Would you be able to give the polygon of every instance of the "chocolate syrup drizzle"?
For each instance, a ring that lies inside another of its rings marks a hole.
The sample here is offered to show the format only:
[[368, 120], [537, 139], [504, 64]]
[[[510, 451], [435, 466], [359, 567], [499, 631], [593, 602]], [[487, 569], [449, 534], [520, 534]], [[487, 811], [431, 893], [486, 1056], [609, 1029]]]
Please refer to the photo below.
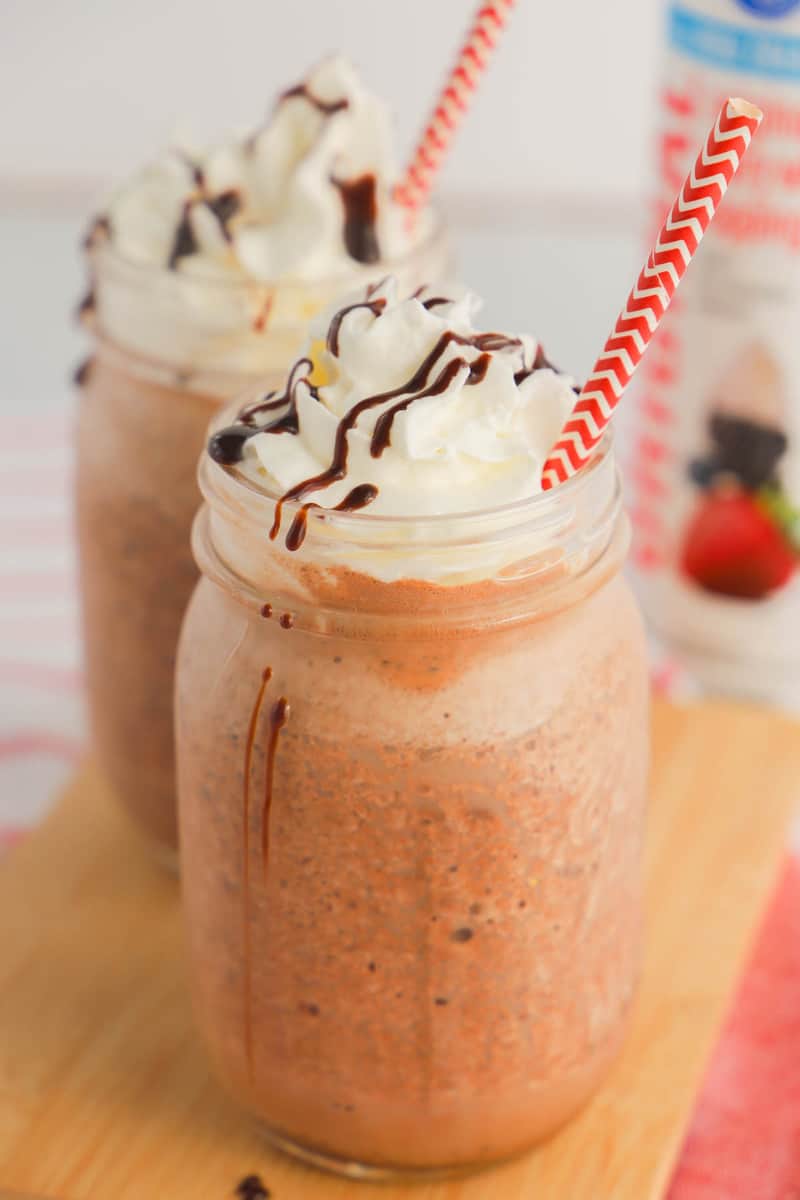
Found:
[[240, 193], [235, 189], [228, 189], [204, 201], [206, 206], [213, 214], [219, 223], [221, 231], [226, 241], [230, 243], [233, 238], [229, 226], [231, 219], [241, 210], [242, 200]]
[[[395, 418], [420, 399], [444, 394], [461, 372], [465, 371], [464, 386], [473, 386], [485, 379], [494, 353], [523, 348], [522, 339], [492, 331], [466, 336], [447, 329], [410, 378], [398, 387], [366, 397], [353, 405], [337, 425], [331, 462], [325, 470], [294, 485], [276, 501], [274, 518], [269, 537], [274, 541], [280, 530], [283, 507], [286, 502], [295, 502], [346, 478], [349, 454], [348, 436], [363, 413], [394, 399], [399, 401], [377, 416], [370, 440], [370, 455], [379, 459], [390, 444]], [[300, 430], [295, 391], [299, 382], [304, 381], [318, 400], [318, 391], [308, 380], [314, 364], [305, 357], [294, 364], [283, 394], [270, 393], [260, 402], [242, 410], [237, 423], [219, 431], [210, 439], [208, 449], [212, 458], [226, 467], [241, 460], [246, 441], [258, 432], [296, 435]], [[312, 502], [301, 505], [291, 521], [284, 543], [289, 551], [296, 551], [304, 543], [307, 532], [309, 510], [326, 507], [328, 511], [351, 512], [365, 508], [377, 498], [378, 488], [371, 484], [361, 484], [351, 489], [337, 505], [328, 507]], [[327, 335], [327, 350], [333, 357], [339, 356], [342, 320], [351, 312], [364, 307], [378, 318], [387, 302], [383, 297], [372, 298], [378, 285], [367, 288], [367, 300], [345, 306], [333, 316]], [[517, 385], [542, 368], [555, 369], [539, 344], [532, 365], [515, 372], [514, 381]], [[459, 355], [445, 364], [431, 381], [434, 369], [449, 346], [454, 344], [476, 350], [478, 356], [472, 360]], [[451, 303], [450, 297], [436, 296], [421, 300], [424, 287], [412, 294], [428, 309]], [[281, 416], [266, 426], [256, 424], [258, 414], [285, 407]]]
[[111, 236], [112, 231], [109, 217], [105, 214], [101, 214], [92, 219], [82, 242], [82, 249], [89, 250], [93, 248], [101, 241], [108, 240]]
[[191, 213], [195, 204], [203, 204], [216, 217], [225, 240], [231, 243], [232, 237], [229, 224], [234, 215], [240, 210], [242, 201], [240, 193], [235, 189], [228, 189], [214, 196], [205, 196], [201, 198], [191, 197], [185, 201], [181, 217], [176, 229], [167, 264], [169, 269], [175, 269], [181, 259], [197, 252], [199, 245], [194, 233], [191, 222]]
[[453, 303], [452, 297], [436, 296], [423, 300], [421, 298], [428, 285], [423, 284], [412, 293], [412, 298], [418, 299], [424, 308], [429, 311], [437, 307]]
[[367, 173], [352, 180], [344, 181], [331, 177], [331, 183], [339, 190], [344, 210], [343, 237], [346, 249], [354, 260], [367, 264], [376, 262], [381, 259], [377, 233], [377, 184], [374, 174]]
[[264, 799], [262, 814], [262, 860], [265, 877], [268, 869], [270, 840], [269, 835], [269, 827], [273, 795], [275, 762], [278, 740], [281, 732], [288, 722], [291, 712], [287, 697], [281, 696], [274, 705], [271, 711], [269, 721], [269, 734], [267, 750]]
[[242, 869], [242, 924], [244, 987], [244, 1042], [249, 1079], [253, 1080], [252, 980], [252, 964], [250, 918], [250, 784], [254, 744], [265, 693], [272, 676], [272, 669], [268, 666], [264, 671], [251, 715], [246, 740], [243, 785], [242, 844], [243, 848]]
[[454, 358], [441, 372], [433, 384], [425, 390], [405, 399], [384, 412], [376, 421], [370, 444], [370, 453], [373, 458], [379, 458], [390, 443], [393, 423], [396, 416], [405, 410], [418, 399], [440, 394], [447, 390], [458, 374], [464, 367], [468, 367], [468, 375], [464, 382], [465, 386], [477, 385], [484, 379], [491, 361], [491, 353], [483, 353], [471, 363], [461, 357]]
[[94, 313], [96, 306], [96, 297], [94, 285], [90, 284], [87, 290], [76, 307], [75, 314], [78, 321], [83, 321], [89, 316]]
[[[292, 369], [284, 392], [278, 395], [274, 392], [268, 393], [263, 400], [242, 410], [236, 423], [217, 431], [208, 441], [208, 453], [213, 460], [223, 466], [231, 466], [241, 461], [245, 444], [250, 438], [261, 432], [298, 434], [299, 424], [296, 401], [296, 386], [303, 379], [316, 397], [317, 391], [308, 382], [308, 376], [302, 374], [303, 369], [307, 372], [313, 368], [312, 360], [304, 358], [297, 361]], [[256, 422], [256, 415], [285, 407], [287, 411], [269, 425], [261, 427]]]
[[[362, 484], [353, 488], [338, 504], [327, 511], [351, 512], [360, 510], [370, 504], [378, 496], [378, 488], [370, 484]], [[324, 507], [311, 501], [299, 509], [292, 521], [286, 536], [285, 545], [291, 551], [296, 551], [304, 542], [307, 531], [308, 511]]]
[[381, 297], [377, 299], [358, 302], [348, 305], [337, 311], [331, 321], [326, 340], [326, 346], [329, 352], [336, 358], [339, 354], [339, 341], [341, 326], [344, 318], [350, 313], [359, 309], [366, 309], [372, 312], [374, 316], [380, 315], [385, 307], [387, 301]]
[[325, 116], [330, 116], [349, 107], [349, 98], [343, 97], [334, 101], [324, 101], [313, 93], [305, 83], [301, 83], [283, 92], [279, 98], [278, 103], [281, 103], [289, 99], [301, 97], [309, 103]]
[[184, 204], [184, 208], [175, 233], [167, 264], [169, 269], [175, 269], [181, 258], [194, 254], [199, 249], [192, 227], [190, 217], [193, 201], [188, 199]]
[[84, 387], [88, 380], [94, 361], [93, 357], [89, 356], [80, 363], [73, 373], [73, 381], [76, 386], [80, 387]]
[[[309, 381], [309, 373], [313, 371], [312, 360], [304, 357], [296, 361], [292, 368], [284, 391], [279, 396], [274, 392], [268, 393], [263, 400], [242, 410], [240, 414], [240, 422], [254, 433], [261, 432], [298, 434], [299, 428], [296, 399], [296, 390], [298, 383], [305, 382], [314, 397], [317, 397], [317, 390]], [[288, 405], [287, 411], [269, 425], [263, 428], [257, 425], [255, 420], [258, 414], [279, 409]]]
[[174, 152], [187, 168], [194, 186], [201, 191], [205, 189], [206, 185], [205, 173], [201, 165], [190, 155], [180, 148], [176, 148]]
[[[288, 89], [278, 96], [275, 106], [277, 108], [288, 99], [300, 98], [306, 101], [325, 117], [329, 117], [349, 108], [350, 102], [346, 96], [334, 101], [324, 101], [313, 93], [305, 83], [301, 83]], [[248, 153], [253, 153], [260, 135], [266, 127], [265, 123], [255, 130], [246, 140], [245, 147]]]
[[[349, 450], [348, 435], [364, 412], [395, 398], [405, 397], [403, 403], [390, 410], [391, 418], [383, 425], [377, 421], [370, 449], [373, 457], [379, 457], [389, 442], [392, 422], [396, 413], [424, 396], [441, 394], [452, 382], [458, 372], [466, 367], [471, 374], [474, 366], [479, 374], [467, 381], [476, 384], [485, 374], [489, 364], [483, 357], [499, 350], [520, 346], [520, 340], [499, 333], [489, 332], [466, 337], [449, 330], [444, 332], [410, 379], [396, 388], [367, 397], [355, 404], [339, 422], [335, 437], [333, 459], [326, 470], [299, 483], [283, 494], [276, 503], [275, 515], [269, 538], [275, 540], [280, 529], [282, 510], [284, 503], [301, 500], [310, 493], [324, 488], [344, 478], [347, 470]], [[433, 369], [451, 343], [477, 349], [481, 355], [473, 364], [460, 357], [452, 360], [440, 373], [432, 384], [428, 382]]]

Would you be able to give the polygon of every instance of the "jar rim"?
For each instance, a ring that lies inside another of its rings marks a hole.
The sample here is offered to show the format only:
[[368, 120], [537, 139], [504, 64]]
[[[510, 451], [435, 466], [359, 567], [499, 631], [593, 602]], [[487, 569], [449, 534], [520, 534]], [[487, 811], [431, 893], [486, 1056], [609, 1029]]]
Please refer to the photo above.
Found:
[[[461, 529], [480, 521], [513, 526], [529, 517], [541, 529], [560, 522], [559, 510], [563, 510], [564, 502], [572, 499], [588, 488], [609, 461], [613, 460], [615, 437], [612, 427], [608, 425], [590, 460], [578, 471], [556, 487], [506, 503], [485, 508], [428, 514], [383, 514], [371, 512], [368, 508], [347, 512], [322, 506], [310, 508], [307, 513], [307, 521], [328, 524], [343, 532], [375, 532], [381, 529], [400, 531], [407, 529]], [[257, 505], [262, 503], [272, 511], [281, 495], [258, 485], [235, 467], [226, 467], [214, 462], [205, 449], [200, 459], [199, 474], [201, 489], [206, 494], [203, 484], [205, 472], [212, 471], [212, 478], [228, 477], [240, 492]], [[305, 505], [305, 501], [286, 501], [284, 507], [287, 519]], [[230, 408], [215, 418], [211, 428], [223, 426], [230, 415]]]

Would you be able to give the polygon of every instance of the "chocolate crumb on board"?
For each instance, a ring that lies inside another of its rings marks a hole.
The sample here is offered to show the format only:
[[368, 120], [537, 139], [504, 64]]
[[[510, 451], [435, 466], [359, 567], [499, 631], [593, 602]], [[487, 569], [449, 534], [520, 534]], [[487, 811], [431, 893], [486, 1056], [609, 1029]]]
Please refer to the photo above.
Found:
[[236, 1186], [234, 1194], [241, 1200], [269, 1200], [271, 1193], [259, 1176], [255, 1174], [251, 1174], [242, 1179]]

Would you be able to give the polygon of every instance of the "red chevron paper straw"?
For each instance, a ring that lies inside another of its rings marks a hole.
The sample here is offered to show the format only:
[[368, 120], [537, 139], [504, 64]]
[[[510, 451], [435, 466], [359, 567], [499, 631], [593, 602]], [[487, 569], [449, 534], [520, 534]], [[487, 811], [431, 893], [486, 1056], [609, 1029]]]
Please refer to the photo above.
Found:
[[567, 421], [544, 466], [541, 485], [545, 491], [566, 480], [585, 465], [602, 436], [623, 393], [662, 318], [730, 182], [764, 115], [757, 107], [740, 98], [729, 98], [724, 104], [658, 235], [657, 241]]
[[466, 40], [439, 96], [427, 125], [404, 175], [395, 188], [395, 199], [415, 211], [428, 195], [434, 177], [439, 168], [481, 76], [485, 70], [490, 56], [503, 29], [515, 0], [494, 0], [488, 3], [481, 3]]

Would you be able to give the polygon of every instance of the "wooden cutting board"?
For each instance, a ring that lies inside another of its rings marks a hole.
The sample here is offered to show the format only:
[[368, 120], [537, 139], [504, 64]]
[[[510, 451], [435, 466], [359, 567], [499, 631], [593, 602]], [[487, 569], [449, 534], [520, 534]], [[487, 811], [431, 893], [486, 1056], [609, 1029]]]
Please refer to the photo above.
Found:
[[192, 1025], [184, 984], [177, 882], [152, 863], [88, 765], [44, 825], [0, 867], [0, 1188], [71, 1200], [228, 1200], [241, 1177], [258, 1172], [276, 1200], [400, 1199], [451, 1200], [650, 1200], [663, 1194], [706, 1062], [784, 850], [787, 823], [800, 792], [799, 727], [782, 718], [732, 706], [703, 705], [680, 710], [661, 705], [655, 711], [655, 757], [648, 853], [648, 950], [632, 1032], [612, 1078], [584, 1114], [547, 1146], [514, 1163], [462, 1180], [405, 1187], [334, 1180], [271, 1153], [255, 1130], [210, 1080]]

